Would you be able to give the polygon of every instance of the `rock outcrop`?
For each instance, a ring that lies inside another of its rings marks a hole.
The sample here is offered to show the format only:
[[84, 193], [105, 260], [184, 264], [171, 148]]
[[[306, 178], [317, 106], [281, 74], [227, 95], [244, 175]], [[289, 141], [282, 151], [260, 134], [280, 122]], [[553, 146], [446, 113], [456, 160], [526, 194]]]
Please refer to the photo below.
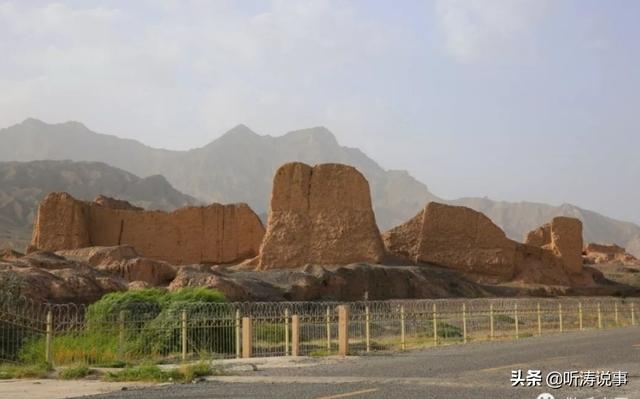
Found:
[[96, 202], [80, 201], [65, 193], [51, 193], [40, 204], [36, 218], [30, 251], [39, 250], [55, 251], [96, 246], [110, 246], [129, 245], [135, 248], [138, 253], [147, 258], [164, 261], [177, 265], [195, 263], [228, 263], [237, 262], [257, 256], [264, 233], [264, 227], [256, 214], [246, 204], [234, 204], [228, 205], [214, 204], [204, 207], [185, 207], [172, 212], [154, 211], [144, 211], [125, 202], [102, 197]]
[[525, 244], [546, 249], [551, 251], [561, 260], [564, 270], [571, 275], [579, 275], [583, 270], [582, 249], [583, 251], [582, 222], [578, 219], [567, 217], [555, 217], [551, 222], [540, 227], [530, 232], [525, 240]]
[[383, 237], [387, 250], [400, 259], [406, 259], [413, 263], [428, 263], [460, 270], [466, 273], [504, 281], [511, 279], [515, 272], [516, 243], [508, 239], [503, 231], [484, 215], [469, 208], [431, 202], [411, 220], [386, 232]]
[[170, 290], [191, 286], [203, 286], [220, 290], [230, 301], [315, 301], [319, 300], [342, 301], [375, 300], [413, 298], [441, 298], [463, 296], [475, 297], [505, 295], [513, 291], [498, 288], [494, 291], [466, 279], [456, 272], [423, 266], [393, 266], [362, 264], [352, 264], [335, 267], [309, 266], [291, 269], [276, 269], [264, 271], [251, 271], [231, 272], [208, 266], [186, 266], [179, 269], [177, 277], [170, 286]]
[[[39, 301], [46, 301], [60, 303], [92, 303], [99, 299], [108, 292], [127, 290], [127, 283], [120, 278], [112, 276], [102, 271], [98, 270], [86, 263], [67, 259], [58, 255], [46, 252], [36, 252], [10, 262], [0, 262], [0, 284], [3, 290], [9, 290], [15, 295], [19, 295]], [[7, 285], [13, 287], [8, 289]]]
[[25, 255], [21, 253], [10, 248], [6, 248], [1, 250], [0, 251], [0, 261], [11, 261], [16, 260], [24, 256]]
[[56, 254], [72, 260], [83, 261], [106, 273], [120, 277], [129, 282], [143, 282], [150, 286], [167, 286], [176, 276], [176, 270], [171, 264], [142, 257], [130, 246], [117, 246], [115, 247], [91, 247], [73, 250], [67, 250], [57, 251]]
[[282, 166], [277, 170], [274, 178], [267, 229], [258, 258], [254, 261], [261, 270], [277, 268], [291, 268], [308, 264], [325, 265], [343, 265], [357, 262], [378, 263], [384, 260], [385, 251], [372, 209], [368, 182], [354, 167], [338, 164], [322, 164], [312, 167], [302, 163], [290, 163]]

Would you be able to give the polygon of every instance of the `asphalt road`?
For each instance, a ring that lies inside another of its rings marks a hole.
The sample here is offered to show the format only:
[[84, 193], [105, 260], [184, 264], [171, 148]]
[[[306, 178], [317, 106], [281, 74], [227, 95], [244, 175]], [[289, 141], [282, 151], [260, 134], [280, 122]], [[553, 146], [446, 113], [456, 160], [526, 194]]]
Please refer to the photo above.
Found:
[[[442, 347], [393, 355], [359, 357], [308, 367], [273, 369], [217, 378], [211, 381], [194, 384], [169, 386], [121, 392], [93, 397], [105, 399], [119, 398], [132, 399], [182, 398], [189, 399], [222, 398], [338, 399], [345, 398], [363, 399], [384, 398], [404, 399], [415, 398], [512, 398], [516, 399], [537, 398], [541, 393], [550, 392], [556, 399], [575, 398], [627, 398], [640, 399], [640, 327], [613, 330], [593, 331], [523, 339], [518, 341], [479, 343]], [[544, 377], [551, 371], [565, 372], [576, 371], [628, 371], [628, 385], [609, 388], [572, 388], [550, 389], [543, 381], [540, 387], [512, 387], [511, 379], [512, 370], [541, 370]]]

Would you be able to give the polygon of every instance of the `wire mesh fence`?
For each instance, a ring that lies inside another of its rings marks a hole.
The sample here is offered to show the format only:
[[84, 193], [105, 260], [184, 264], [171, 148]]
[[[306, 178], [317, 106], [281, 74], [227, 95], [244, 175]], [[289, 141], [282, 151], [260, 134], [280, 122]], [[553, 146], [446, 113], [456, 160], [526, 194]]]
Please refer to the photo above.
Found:
[[49, 362], [56, 365], [79, 363], [100, 366], [149, 362], [177, 362], [195, 359], [303, 355], [320, 356], [337, 354], [339, 349], [339, 307], [345, 306], [349, 309], [344, 331], [350, 354], [398, 350], [488, 340], [517, 339], [546, 334], [637, 325], [637, 312], [640, 307], [640, 300], [626, 298], [480, 299], [404, 300], [348, 302], [210, 303], [177, 303], [165, 308], [146, 303], [130, 303], [121, 306], [97, 309], [80, 305], [36, 303], [26, 299], [0, 296], [0, 361], [20, 363]]

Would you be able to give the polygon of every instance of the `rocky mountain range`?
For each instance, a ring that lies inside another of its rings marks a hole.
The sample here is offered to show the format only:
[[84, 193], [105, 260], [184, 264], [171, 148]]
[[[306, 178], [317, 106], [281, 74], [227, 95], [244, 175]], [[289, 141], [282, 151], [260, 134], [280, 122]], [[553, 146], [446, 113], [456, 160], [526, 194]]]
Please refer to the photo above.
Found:
[[[525, 202], [516, 203], [496, 201], [485, 198], [465, 198], [447, 201], [440, 198], [429, 191], [428, 187], [411, 176], [405, 171], [385, 170], [358, 149], [341, 146], [331, 132], [321, 127], [294, 131], [278, 137], [259, 135], [243, 125], [239, 125], [214, 141], [202, 147], [186, 151], [175, 151], [152, 148], [137, 141], [93, 132], [78, 122], [50, 124], [34, 119], [27, 119], [22, 123], [0, 130], [0, 161], [66, 160], [103, 162], [139, 176], [163, 175], [176, 189], [205, 202], [246, 202], [258, 213], [264, 214], [267, 210], [273, 174], [281, 164], [292, 161], [299, 161], [311, 164], [335, 162], [351, 165], [361, 171], [370, 183], [375, 214], [381, 231], [405, 222], [414, 215], [430, 200], [466, 206], [485, 213], [503, 229], [511, 239], [522, 240], [525, 233], [557, 216], [572, 216], [583, 220], [586, 241], [613, 243], [626, 247], [632, 253], [640, 255], [640, 226], [627, 222], [620, 221], [568, 204], [557, 206]], [[64, 188], [78, 198], [87, 198]], [[108, 194], [118, 197], [123, 195], [112, 192]], [[138, 203], [137, 199], [124, 197]]]
[[80, 199], [91, 200], [102, 194], [127, 200], [136, 205], [150, 209], [169, 210], [191, 204], [196, 204], [197, 200], [174, 189], [162, 176], [158, 175], [141, 178], [123, 170], [98, 162], [48, 161], [14, 162], [0, 162], [0, 247], [7, 245], [23, 250], [31, 238], [31, 227], [39, 202], [49, 193], [55, 191], [66, 191]]

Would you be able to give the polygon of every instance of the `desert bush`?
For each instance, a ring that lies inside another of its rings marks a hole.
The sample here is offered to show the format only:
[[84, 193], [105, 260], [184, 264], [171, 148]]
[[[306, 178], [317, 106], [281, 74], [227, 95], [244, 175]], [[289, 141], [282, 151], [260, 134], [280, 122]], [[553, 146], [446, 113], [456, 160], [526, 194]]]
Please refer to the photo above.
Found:
[[[224, 324], [216, 320], [220, 313], [211, 313], [212, 308], [206, 304], [226, 302], [225, 298], [220, 292], [205, 288], [186, 288], [173, 292], [157, 289], [147, 289], [107, 294], [101, 299], [88, 307], [86, 314], [86, 327], [81, 331], [56, 334], [53, 341], [53, 361], [57, 364], [64, 364], [84, 362], [91, 364], [111, 364], [123, 360], [121, 354], [128, 359], [161, 357], [181, 352], [181, 317], [184, 310], [188, 319], [188, 340], [191, 351], [213, 352], [234, 351], [235, 340], [233, 333], [233, 326], [229, 323]], [[20, 351], [20, 359], [25, 362], [36, 363], [44, 360], [45, 338], [41, 336], [27, 342]], [[120, 323], [124, 325], [123, 347], [120, 347]]]

